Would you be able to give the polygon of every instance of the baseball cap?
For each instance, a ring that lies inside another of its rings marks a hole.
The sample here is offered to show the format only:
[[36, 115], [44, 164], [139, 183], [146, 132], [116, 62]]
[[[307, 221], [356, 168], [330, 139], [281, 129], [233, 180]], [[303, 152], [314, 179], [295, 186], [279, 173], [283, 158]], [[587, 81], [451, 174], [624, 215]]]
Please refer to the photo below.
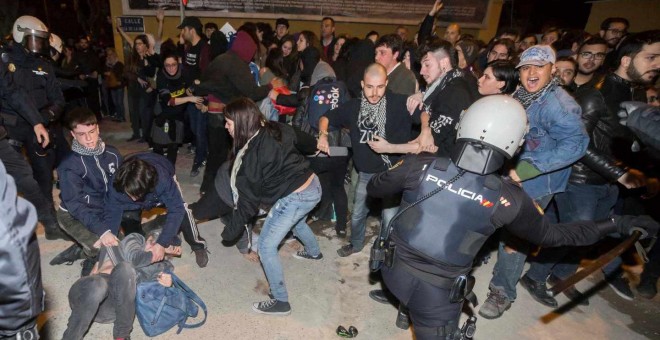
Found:
[[275, 27], [277, 27], [279, 25], [285, 25], [288, 29], [289, 27], [289, 21], [287, 19], [283, 18], [278, 18], [276, 21]]
[[516, 68], [520, 68], [522, 66], [528, 65], [543, 66], [549, 63], [555, 64], [556, 59], [556, 55], [554, 50], [550, 46], [544, 45], [536, 45], [527, 49], [522, 53], [520, 57], [520, 61], [516, 67]]
[[191, 27], [197, 29], [200, 33], [203, 27], [203, 26], [199, 18], [192, 16], [188, 16], [190, 17], [185, 17], [181, 23], [177, 28], [177, 29], [181, 29], [185, 27]]

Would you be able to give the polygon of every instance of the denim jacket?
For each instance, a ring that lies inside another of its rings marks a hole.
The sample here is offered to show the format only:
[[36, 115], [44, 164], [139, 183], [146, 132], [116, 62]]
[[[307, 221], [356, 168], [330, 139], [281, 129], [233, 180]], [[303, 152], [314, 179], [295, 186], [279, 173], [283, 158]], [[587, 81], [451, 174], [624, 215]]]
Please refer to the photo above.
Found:
[[584, 125], [581, 119], [581, 108], [567, 92], [557, 85], [530, 105], [526, 110], [529, 122], [529, 131], [525, 137], [525, 143], [519, 159], [528, 162], [543, 174], [522, 182], [523, 189], [534, 199], [564, 191], [570, 175], [571, 165], [580, 159], [585, 154], [589, 141]]

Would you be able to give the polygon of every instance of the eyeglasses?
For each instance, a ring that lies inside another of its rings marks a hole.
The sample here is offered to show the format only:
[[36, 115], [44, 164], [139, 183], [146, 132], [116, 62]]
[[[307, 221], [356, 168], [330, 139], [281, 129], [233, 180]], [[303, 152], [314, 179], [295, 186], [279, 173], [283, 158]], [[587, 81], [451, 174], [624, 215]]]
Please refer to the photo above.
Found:
[[590, 59], [594, 58], [597, 60], [602, 60], [606, 57], [606, 53], [598, 53], [586, 52], [582, 52], [581, 51], [580, 56], [585, 59]]
[[607, 29], [607, 31], [611, 32], [613, 35], [620, 36], [624, 36], [622, 35], [626, 34], [626, 30], [611, 29]]

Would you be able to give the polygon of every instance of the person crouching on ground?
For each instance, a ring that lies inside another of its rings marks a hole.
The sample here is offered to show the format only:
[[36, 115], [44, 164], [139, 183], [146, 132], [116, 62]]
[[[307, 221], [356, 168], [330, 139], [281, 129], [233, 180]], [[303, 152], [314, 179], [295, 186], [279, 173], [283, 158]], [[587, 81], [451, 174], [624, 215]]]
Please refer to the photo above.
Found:
[[[280, 123], [267, 121], [253, 101], [247, 98], [239, 98], [228, 104], [225, 109], [226, 128], [233, 139], [233, 164], [231, 168], [230, 185], [232, 189], [234, 209], [222, 234], [223, 240], [235, 240], [243, 234], [245, 224], [258, 213], [260, 204], [272, 206], [263, 226], [258, 243], [259, 255], [265, 274], [270, 285], [271, 299], [253, 304], [252, 309], [257, 313], [273, 315], [289, 315], [291, 311], [281, 265], [278, 256], [278, 246], [287, 233], [293, 229], [293, 233], [306, 247], [292, 256], [296, 258], [318, 260], [323, 259], [317, 240], [304, 219], [321, 199], [321, 187], [318, 177], [309, 169], [309, 163], [297, 148], [301, 148], [299, 139], [292, 127]], [[312, 153], [315, 148], [314, 143], [308, 143]]]

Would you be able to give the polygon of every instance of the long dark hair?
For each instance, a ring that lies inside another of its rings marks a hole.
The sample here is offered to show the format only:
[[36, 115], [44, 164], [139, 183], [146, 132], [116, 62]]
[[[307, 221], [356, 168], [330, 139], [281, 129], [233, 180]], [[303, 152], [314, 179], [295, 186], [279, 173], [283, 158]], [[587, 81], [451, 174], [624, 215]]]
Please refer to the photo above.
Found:
[[[305, 38], [305, 39], [308, 45], [307, 48], [313, 47], [314, 48], [318, 51], [321, 56], [321, 60], [326, 61], [327, 61], [327, 59], [323, 52], [323, 48], [320, 41], [318, 37], [314, 32], [306, 30], [304, 30], [299, 33]], [[302, 51], [298, 52], [301, 53]], [[296, 47], [297, 49], [297, 44]]]
[[268, 54], [265, 62], [265, 66], [270, 69], [275, 76], [287, 79], [289, 78], [289, 74], [284, 64], [284, 59], [282, 51], [280, 48], [275, 48], [270, 50]]
[[149, 42], [148, 38], [146, 34], [140, 34], [135, 37], [133, 42], [133, 46], [129, 63], [128, 63], [127, 67], [129, 71], [135, 73], [139, 69], [138, 65], [141, 59], [140, 60], [140, 55], [139, 55], [135, 46], [135, 42], [138, 40], [142, 41], [147, 49], [148, 50], [150, 46], [149, 47]]
[[259, 107], [250, 99], [246, 97], [240, 97], [227, 104], [224, 111], [225, 118], [234, 121], [233, 151], [234, 155], [246, 144], [248, 140], [256, 134], [262, 128], [268, 131], [278, 142], [281, 141], [281, 131], [276, 122], [269, 122], [259, 109]]

